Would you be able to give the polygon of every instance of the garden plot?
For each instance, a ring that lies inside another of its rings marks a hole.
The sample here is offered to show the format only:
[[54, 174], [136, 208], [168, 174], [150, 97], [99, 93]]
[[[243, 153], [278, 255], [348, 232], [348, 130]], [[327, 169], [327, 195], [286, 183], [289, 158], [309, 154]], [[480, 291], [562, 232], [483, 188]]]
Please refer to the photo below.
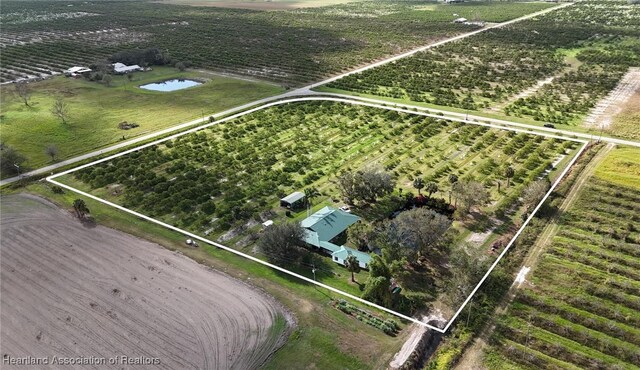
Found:
[[[231, 117], [222, 124], [210, 124], [53, 176], [50, 180], [77, 192], [200, 240], [214, 245], [408, 319], [417, 312], [429, 309], [430, 302], [443, 308], [451, 318], [457, 308], [496, 264], [538, 208], [537, 203], [550, 192], [548, 182], [539, 180], [561, 156], [580, 153], [579, 142], [445, 119], [438, 116], [336, 99], [306, 98], [291, 102], [272, 103]], [[295, 225], [316, 210], [342, 207], [345, 201], [350, 204], [351, 214], [362, 218], [354, 230], [365, 230], [363, 235], [348, 229], [346, 238], [338, 242], [371, 258], [369, 269], [358, 272], [354, 283], [347, 270], [324, 255], [293, 244], [290, 254], [275, 256], [264, 249], [263, 239], [270, 229], [262, 230], [262, 223], [271, 220], [277, 225]], [[397, 220], [408, 220], [421, 209], [441, 221], [443, 236], [430, 244], [412, 248], [396, 241], [386, 244], [380, 240]], [[358, 176], [372, 168], [390, 178], [391, 187], [372, 197], [349, 199], [342, 182], [347, 175]], [[307, 210], [288, 210], [280, 208], [280, 199], [291, 192], [302, 191], [314, 197]], [[549, 176], [556, 184], [572, 164], [574, 160], [562, 162]], [[473, 232], [483, 232], [494, 229], [482, 243], [468, 244], [463, 241]], [[469, 193], [487, 195], [483, 200], [470, 205]], [[399, 289], [389, 296], [388, 281]], [[225, 245], [213, 241], [225, 234]], [[465, 153], [448, 159], [457, 152]]]

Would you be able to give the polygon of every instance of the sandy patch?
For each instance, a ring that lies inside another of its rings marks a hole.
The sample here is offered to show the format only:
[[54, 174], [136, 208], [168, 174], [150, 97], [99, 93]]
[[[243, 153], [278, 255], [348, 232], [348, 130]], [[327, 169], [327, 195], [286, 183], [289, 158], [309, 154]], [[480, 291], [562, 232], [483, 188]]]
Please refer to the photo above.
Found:
[[587, 127], [608, 130], [613, 122], [613, 118], [619, 114], [633, 95], [640, 93], [640, 68], [630, 68], [629, 70], [614, 89], [596, 105], [584, 121], [584, 126]]

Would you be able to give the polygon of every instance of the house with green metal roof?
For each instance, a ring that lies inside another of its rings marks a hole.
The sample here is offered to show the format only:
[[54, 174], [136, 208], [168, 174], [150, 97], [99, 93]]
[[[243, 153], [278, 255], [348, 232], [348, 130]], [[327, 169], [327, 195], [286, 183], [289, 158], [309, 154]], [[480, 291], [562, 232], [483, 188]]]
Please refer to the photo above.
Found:
[[343, 245], [337, 245], [331, 242], [348, 229], [348, 227], [359, 221], [360, 217], [332, 207], [325, 207], [302, 221], [301, 225], [305, 230], [305, 242], [327, 254], [331, 255], [333, 261], [344, 266], [344, 262], [349, 255], [355, 255], [359, 262], [361, 268], [367, 268], [371, 258], [369, 254], [354, 249]]

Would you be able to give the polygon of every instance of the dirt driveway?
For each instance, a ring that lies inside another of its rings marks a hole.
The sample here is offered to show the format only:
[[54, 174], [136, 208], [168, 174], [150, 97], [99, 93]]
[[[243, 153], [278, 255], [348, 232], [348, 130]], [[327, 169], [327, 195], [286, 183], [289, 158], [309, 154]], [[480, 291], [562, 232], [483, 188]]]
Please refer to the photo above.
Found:
[[[271, 297], [241, 282], [219, 272], [208, 269], [185, 257], [133, 236], [101, 226], [85, 227], [67, 212], [40, 198], [28, 195], [9, 195], [1, 198], [0, 243], [1, 312], [0, 317], [2, 368], [41, 368], [194, 369], [250, 369], [259, 367], [283, 343], [292, 321], [291, 316]], [[34, 358], [71, 357], [94, 363], [75, 366], [7, 366], [7, 358], [20, 359], [28, 356]], [[147, 362], [146, 367], [124, 362], [121, 356], [128, 356], [132, 362]], [[108, 359], [119, 356], [115, 364], [110, 364]], [[106, 364], [96, 364], [103, 357]]]

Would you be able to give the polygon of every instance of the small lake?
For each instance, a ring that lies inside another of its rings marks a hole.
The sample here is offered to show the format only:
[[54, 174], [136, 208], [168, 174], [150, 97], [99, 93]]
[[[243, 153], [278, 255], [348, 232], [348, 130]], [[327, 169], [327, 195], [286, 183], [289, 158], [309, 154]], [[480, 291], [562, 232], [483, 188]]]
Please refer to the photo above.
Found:
[[140, 88], [148, 90], [166, 92], [178, 90], [200, 85], [202, 83], [193, 80], [183, 79], [173, 79], [160, 82], [152, 83], [139, 86]]

